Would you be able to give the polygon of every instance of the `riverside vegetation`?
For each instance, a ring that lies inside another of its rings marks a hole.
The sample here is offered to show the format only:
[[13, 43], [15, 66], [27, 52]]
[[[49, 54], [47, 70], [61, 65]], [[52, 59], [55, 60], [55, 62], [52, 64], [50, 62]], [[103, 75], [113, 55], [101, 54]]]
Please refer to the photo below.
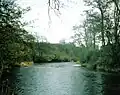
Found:
[[86, 19], [85, 17], [84, 22], [74, 26], [73, 29], [75, 31], [75, 35], [73, 37], [74, 41], [80, 46], [84, 45], [85, 47], [85, 49], [83, 51], [86, 59], [81, 62], [86, 64], [83, 65], [85, 66], [110, 72], [119, 72], [120, 70], [120, 58], [119, 60], [120, 54], [120, 48], [119, 50], [120, 44], [120, 32], [119, 28], [120, 16], [120, 1], [118, 0], [84, 0], [84, 2], [85, 6], [89, 7], [89, 9], [84, 11], [84, 14], [86, 15]]

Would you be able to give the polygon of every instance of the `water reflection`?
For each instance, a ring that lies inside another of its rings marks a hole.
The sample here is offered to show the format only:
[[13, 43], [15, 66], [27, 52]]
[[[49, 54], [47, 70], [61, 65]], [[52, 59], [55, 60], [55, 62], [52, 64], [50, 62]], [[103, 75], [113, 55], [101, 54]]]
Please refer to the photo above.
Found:
[[34, 66], [33, 67], [16, 69], [13, 74], [13, 75], [17, 77], [13, 77], [14, 81], [13, 86], [14, 90], [17, 95], [57, 95], [119, 95], [120, 89], [120, 76], [110, 74], [98, 73], [84, 69], [80, 67], [74, 67], [72, 63], [53, 63], [55, 64], [50, 64]]
[[109, 74], [107, 75], [102, 75], [103, 84], [104, 94], [102, 95], [120, 95], [120, 76], [119, 75], [115, 75]]
[[89, 72], [85, 72], [84, 75], [84, 80], [85, 84], [84, 87], [85, 85], [84, 90], [84, 94], [82, 95], [103, 95], [102, 91], [103, 91], [102, 85], [101, 74], [92, 72], [87, 71]]

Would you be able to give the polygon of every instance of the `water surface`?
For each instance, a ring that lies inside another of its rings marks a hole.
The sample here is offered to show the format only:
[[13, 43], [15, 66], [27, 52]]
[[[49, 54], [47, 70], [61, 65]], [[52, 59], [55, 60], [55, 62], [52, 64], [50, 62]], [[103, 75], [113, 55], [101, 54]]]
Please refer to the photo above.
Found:
[[14, 90], [17, 95], [120, 95], [120, 76], [116, 74], [102, 73], [88, 70], [80, 67], [74, 66], [74, 63], [47, 63], [49, 64], [36, 65], [29, 67], [16, 68], [13, 73], [13, 77], [12, 75], [13, 81], [13, 86]]

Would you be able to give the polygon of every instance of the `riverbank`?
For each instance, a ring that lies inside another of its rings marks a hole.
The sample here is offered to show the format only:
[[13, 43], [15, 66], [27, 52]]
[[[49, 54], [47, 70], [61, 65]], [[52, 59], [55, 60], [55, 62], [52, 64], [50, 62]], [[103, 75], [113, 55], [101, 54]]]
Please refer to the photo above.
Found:
[[115, 73], [119, 73], [120, 71], [120, 67], [112, 67], [100, 65], [94, 64], [83, 63], [85, 64], [81, 64], [81, 68], [82, 67], [93, 70], [105, 72]]
[[26, 62], [16, 63], [13, 65], [16, 67], [26, 67], [31, 66], [35, 63], [32, 61], [24, 61]]
[[34, 61], [34, 63], [47, 63], [60, 62], [71, 62], [71, 60], [69, 59], [50, 59], [52, 60], [48, 59], [50, 60], [46, 59], [40, 58], [42, 59], [38, 58], [40, 59]]
[[[103, 65], [105, 66], [96, 64], [84, 63], [85, 64], [81, 63], [79, 62], [81, 61], [75, 61], [77, 62], [71, 61], [73, 62], [77, 64], [80, 64], [80, 66], [85, 68], [98, 71], [103, 71], [101, 72], [105, 71], [104, 72], [119, 73], [120, 72], [120, 68], [118, 67], [114, 68], [116, 67], [111, 67], [107, 66]], [[22, 62], [18, 64], [17, 62], [14, 66], [17, 67], [26, 67], [31, 66], [35, 63], [32, 61], [28, 62]], [[60, 62], [64, 62], [62, 61], [57, 61], [59, 60], [55, 61], [48, 61], [37, 63], [38, 64], [51, 63]], [[63, 61], [65, 62], [70, 62], [70, 61]]]
[[57, 60], [53, 61], [45, 61], [37, 62], [29, 61], [31, 62], [28, 61], [19, 63], [15, 63], [13, 67], [26, 67], [31, 66], [35, 64], [40, 64], [50, 63], [54, 63], [58, 62], [56, 63], [60, 62], [58, 63], [65, 62], [74, 62], [72, 61], [67, 61], [69, 60], [64, 61], [60, 60]]

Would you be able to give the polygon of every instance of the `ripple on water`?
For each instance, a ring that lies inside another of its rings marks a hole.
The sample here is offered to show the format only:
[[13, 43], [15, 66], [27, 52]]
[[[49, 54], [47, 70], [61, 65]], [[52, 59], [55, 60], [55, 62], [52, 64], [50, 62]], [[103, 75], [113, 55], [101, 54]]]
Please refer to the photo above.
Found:
[[37, 65], [36, 66], [25, 68], [16, 69], [13, 74], [13, 86], [17, 95], [57, 95], [120, 95], [117, 93], [120, 93], [120, 76], [116, 75], [110, 74], [101, 73], [87, 70], [80, 67], [76, 67], [72, 66], [75, 64], [71, 63], [53, 63], [49, 64]]

